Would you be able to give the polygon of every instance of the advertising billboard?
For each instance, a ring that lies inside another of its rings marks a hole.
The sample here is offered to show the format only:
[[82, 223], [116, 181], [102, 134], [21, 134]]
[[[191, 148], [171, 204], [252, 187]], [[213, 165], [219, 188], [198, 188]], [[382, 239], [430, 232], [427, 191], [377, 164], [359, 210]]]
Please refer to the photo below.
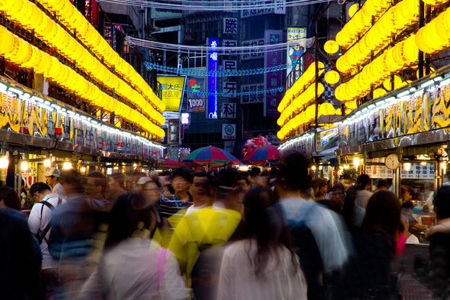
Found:
[[157, 80], [161, 87], [161, 91], [162, 95], [161, 98], [164, 103], [166, 107], [165, 111], [179, 112], [183, 97], [186, 77], [184, 76], [176, 76], [163, 75], [157, 76]]
[[188, 80], [187, 91], [187, 105], [188, 103], [187, 112], [205, 112], [205, 93], [206, 87], [204, 78], [191, 78]]
[[304, 27], [287, 27], [287, 58], [286, 62], [287, 66], [287, 71], [286, 76], [295, 68], [296, 70], [300, 70], [301, 60], [302, 55], [306, 52], [306, 45], [307, 29]]

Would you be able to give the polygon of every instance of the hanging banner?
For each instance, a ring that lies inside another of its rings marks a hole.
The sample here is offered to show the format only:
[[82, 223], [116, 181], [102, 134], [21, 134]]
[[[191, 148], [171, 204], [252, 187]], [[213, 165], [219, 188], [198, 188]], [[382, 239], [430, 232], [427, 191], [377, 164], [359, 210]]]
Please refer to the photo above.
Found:
[[157, 76], [157, 81], [161, 86], [161, 91], [162, 95], [161, 98], [164, 103], [166, 107], [165, 111], [171, 111], [176, 112], [180, 111], [180, 107], [182, 102], [182, 100], [184, 93], [184, 89], [186, 77], [182, 76]]
[[[265, 94], [264, 109], [264, 116], [274, 117], [279, 115], [277, 108], [280, 101], [282, 97], [282, 92], [278, 91], [270, 92]], [[278, 71], [270, 72], [265, 73], [265, 89], [268, 90], [275, 89], [282, 85], [283, 75], [283, 70]], [[276, 66], [282, 64], [282, 51], [281, 50], [277, 51], [271, 51], [265, 54], [265, 68]], [[282, 42], [282, 30], [266, 30], [265, 35], [265, 40], [266, 44], [277, 44]]]
[[[216, 72], [214, 75], [208, 75], [208, 97], [207, 114], [207, 118], [212, 119], [218, 119], [218, 97], [217, 93], [218, 87], [218, 77]], [[208, 38], [209, 53], [208, 54], [208, 71], [209, 73], [218, 71], [218, 52], [217, 48], [218, 44], [218, 38]]]
[[287, 66], [286, 75], [290, 73], [295, 69], [300, 71], [301, 59], [302, 55], [306, 52], [306, 45], [307, 29], [304, 27], [287, 27], [287, 58], [286, 62]]

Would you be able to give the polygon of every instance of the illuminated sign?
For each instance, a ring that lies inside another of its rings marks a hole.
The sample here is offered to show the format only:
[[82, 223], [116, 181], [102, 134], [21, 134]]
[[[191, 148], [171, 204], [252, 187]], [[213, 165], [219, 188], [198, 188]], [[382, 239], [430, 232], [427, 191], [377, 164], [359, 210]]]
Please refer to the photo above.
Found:
[[[208, 73], [209, 71], [208, 80], [208, 94], [207, 117], [210, 119], [218, 119], [218, 97], [217, 93], [218, 87], [218, 78], [217, 74], [218, 68], [218, 52], [217, 48], [218, 44], [218, 38], [209, 38], [208, 41], [209, 48], [208, 59]], [[215, 71], [217, 73], [210, 74]]]
[[161, 98], [164, 103], [166, 107], [165, 111], [170, 111], [179, 112], [181, 103], [184, 92], [185, 78], [184, 76], [157, 76], [157, 80], [161, 86], [162, 97]]

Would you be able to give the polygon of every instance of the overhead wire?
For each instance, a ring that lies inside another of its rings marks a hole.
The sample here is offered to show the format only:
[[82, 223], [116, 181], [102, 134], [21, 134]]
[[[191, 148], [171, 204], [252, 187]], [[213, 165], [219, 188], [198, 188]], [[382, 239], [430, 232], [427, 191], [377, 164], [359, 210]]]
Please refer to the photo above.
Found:
[[[202, 4], [189, 5], [181, 3], [188, 2], [182, 0], [174, 3], [170, 3], [174, 1], [166, 1], [162, 2], [154, 1], [130, 0], [100, 0], [97, 2], [103, 2], [123, 5], [128, 6], [134, 6], [143, 8], [148, 7], [162, 9], [196, 11], [236, 11], [260, 9], [271, 9], [300, 6], [324, 3], [327, 2], [333, 2], [336, 0], [298, 0], [286, 1], [285, 3], [277, 1], [256, 1], [257, 4], [246, 4], [236, 5], [232, 3], [235, 1], [212, 2], [214, 1], [195, 1]], [[221, 5], [210, 5], [217, 3]], [[252, 3], [252, 1], [248, 1], [248, 3]]]
[[[127, 42], [131, 45], [143, 47], [156, 50], [162, 50], [175, 52], [180, 53], [207, 53], [211, 48], [211, 47], [199, 45], [189, 45], [177, 44], [165, 43], [141, 39], [129, 36], [126, 37]], [[232, 46], [230, 47], [218, 46], [214, 48], [219, 54], [235, 55], [239, 55], [251, 53], [264, 53], [280, 51], [285, 51], [287, 47], [292, 41], [286, 42], [272, 44], [255, 45], [250, 47], [248, 46]]]

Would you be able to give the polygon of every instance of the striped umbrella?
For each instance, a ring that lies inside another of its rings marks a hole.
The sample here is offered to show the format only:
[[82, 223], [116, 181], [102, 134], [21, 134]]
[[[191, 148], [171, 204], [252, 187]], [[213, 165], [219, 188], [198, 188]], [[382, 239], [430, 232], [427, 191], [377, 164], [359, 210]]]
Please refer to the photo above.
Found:
[[238, 159], [228, 152], [222, 149], [212, 146], [200, 148], [194, 151], [185, 158], [183, 162], [191, 163], [195, 163], [201, 165], [206, 165], [210, 166], [215, 165], [224, 165], [232, 163], [238, 163], [239, 161]]
[[242, 162], [249, 163], [257, 165], [260, 164], [264, 164], [268, 162], [272, 163], [279, 160], [280, 158], [279, 150], [274, 146], [270, 145], [267, 145], [250, 152], [242, 159]]

